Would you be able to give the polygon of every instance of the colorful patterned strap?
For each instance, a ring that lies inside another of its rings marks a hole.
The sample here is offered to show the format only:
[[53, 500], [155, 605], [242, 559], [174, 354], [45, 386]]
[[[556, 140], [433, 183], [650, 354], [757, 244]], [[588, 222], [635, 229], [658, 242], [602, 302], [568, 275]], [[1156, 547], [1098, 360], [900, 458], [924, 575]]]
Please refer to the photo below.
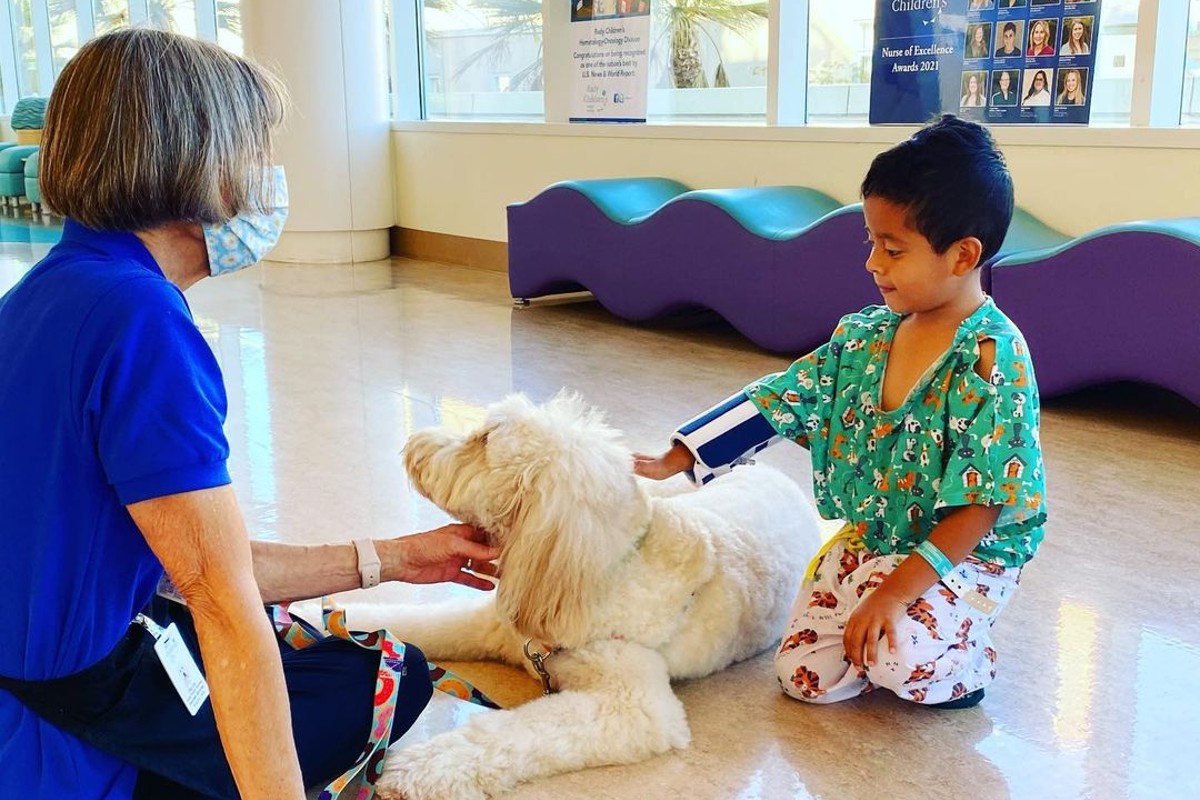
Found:
[[[371, 732], [362, 752], [351, 768], [333, 781], [319, 795], [320, 800], [372, 800], [375, 795], [375, 786], [382, 773], [382, 764], [390, 739], [400, 681], [403, 673], [405, 645], [386, 629], [370, 633], [353, 633], [347, 628], [345, 613], [327, 597], [322, 599], [322, 615], [324, 628], [332, 635], [354, 643], [366, 649], [379, 650], [381, 655], [377, 678]], [[500, 707], [465, 680], [430, 662], [429, 669], [434, 687], [459, 699], [494, 709]], [[273, 623], [279, 637], [295, 649], [303, 649], [319, 640], [289, 615], [286, 604], [270, 606]]]

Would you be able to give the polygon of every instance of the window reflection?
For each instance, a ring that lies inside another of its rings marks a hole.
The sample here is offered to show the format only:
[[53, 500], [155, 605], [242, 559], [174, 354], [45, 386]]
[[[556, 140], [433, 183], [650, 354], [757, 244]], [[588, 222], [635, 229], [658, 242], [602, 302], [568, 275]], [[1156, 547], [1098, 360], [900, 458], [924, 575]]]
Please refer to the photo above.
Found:
[[1057, 630], [1058, 647], [1057, 654], [1058, 688], [1056, 696], [1053, 726], [1056, 737], [1064, 750], [1074, 750], [1084, 747], [1090, 738], [1096, 676], [1096, 649], [1098, 630], [1097, 614], [1092, 608], [1065, 601], [1060, 607]]

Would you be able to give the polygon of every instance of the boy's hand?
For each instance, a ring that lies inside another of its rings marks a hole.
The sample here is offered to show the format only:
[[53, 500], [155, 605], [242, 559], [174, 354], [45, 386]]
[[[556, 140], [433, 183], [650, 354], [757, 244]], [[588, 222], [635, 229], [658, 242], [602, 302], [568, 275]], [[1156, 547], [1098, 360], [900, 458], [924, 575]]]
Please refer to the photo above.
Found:
[[651, 456], [638, 453], [634, 453], [634, 472], [639, 476], [655, 480], [663, 480], [693, 468], [696, 460], [691, 453], [684, 445], [677, 443], [669, 450], [660, 456]]
[[859, 669], [872, 666], [876, 663], [880, 639], [886, 636], [888, 652], [895, 653], [897, 631], [906, 614], [908, 602], [900, 596], [888, 591], [885, 583], [867, 596], [851, 614], [847, 622], [843, 637], [846, 655], [854, 666]]

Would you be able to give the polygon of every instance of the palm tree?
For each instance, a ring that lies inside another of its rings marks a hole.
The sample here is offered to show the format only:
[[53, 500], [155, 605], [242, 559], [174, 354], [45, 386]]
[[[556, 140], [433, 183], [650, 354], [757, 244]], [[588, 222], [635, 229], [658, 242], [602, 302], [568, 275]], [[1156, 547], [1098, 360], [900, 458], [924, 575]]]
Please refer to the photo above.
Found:
[[718, 63], [713, 83], [718, 89], [729, 86], [719, 48], [710, 31], [713, 26], [731, 30], [743, 36], [749, 35], [757, 24], [768, 16], [768, 2], [738, 2], [734, 0], [656, 0], [652, 5], [653, 12], [666, 18], [662, 36], [670, 35], [670, 64], [674, 88], [704, 88], [709, 85], [701, 61], [700, 49], [702, 37], [708, 39], [717, 55]]
[[495, 24], [490, 28], [491, 39], [490, 43], [468, 56], [458, 64], [453, 77], [460, 77], [477, 64], [484, 63], [494, 68], [504, 64], [509, 57], [511, 43], [525, 37], [533, 37], [537, 42], [537, 54], [534, 60], [513, 75], [509, 85], [512, 90], [540, 90], [542, 86], [542, 0], [476, 0], [468, 4], [458, 0], [424, 0], [424, 8], [442, 11], [449, 11], [456, 7], [464, 10], [468, 8], [484, 16]]

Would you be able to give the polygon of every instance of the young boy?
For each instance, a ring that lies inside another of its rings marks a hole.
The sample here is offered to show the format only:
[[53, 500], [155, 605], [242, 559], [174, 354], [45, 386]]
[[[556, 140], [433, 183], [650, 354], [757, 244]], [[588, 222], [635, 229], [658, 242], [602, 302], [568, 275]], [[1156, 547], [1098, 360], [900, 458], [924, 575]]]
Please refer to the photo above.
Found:
[[1043, 539], [1044, 479], [1038, 432], [1038, 397], [1032, 366], [1021, 333], [982, 290], [979, 266], [999, 250], [1012, 217], [1014, 191], [1006, 166], [988, 131], [976, 124], [947, 115], [875, 159], [861, 187], [870, 251], [866, 266], [886, 303], [842, 318], [830, 341], [782, 372], [764, 377], [679, 429], [665, 455], [635, 458], [635, 472], [658, 480], [683, 471], [702, 484], [776, 440], [788, 438], [811, 451], [815, 497], [821, 516], [847, 523], [809, 566], [776, 659], [778, 678], [788, 695], [815, 703], [837, 702], [882, 686], [915, 703], [961, 709], [978, 704], [996, 671], [989, 630], [1017, 587], [1019, 573]]

